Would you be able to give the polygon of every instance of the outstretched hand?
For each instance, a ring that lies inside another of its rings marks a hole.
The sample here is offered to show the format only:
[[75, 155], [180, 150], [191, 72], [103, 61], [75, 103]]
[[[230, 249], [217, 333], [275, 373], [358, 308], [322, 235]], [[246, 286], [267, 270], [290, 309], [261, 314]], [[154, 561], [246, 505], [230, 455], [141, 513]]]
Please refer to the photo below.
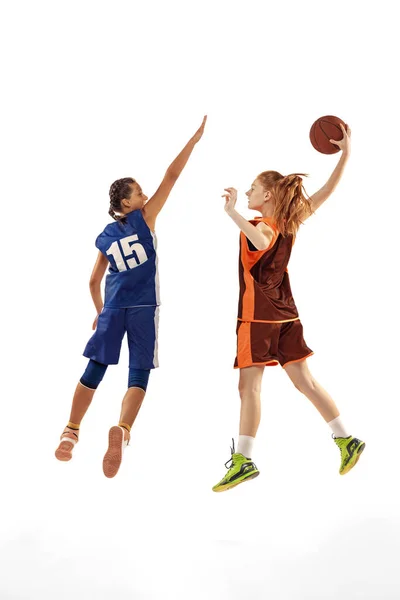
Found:
[[337, 146], [344, 152], [349, 153], [351, 148], [351, 131], [350, 127], [346, 125], [346, 129], [340, 122], [340, 126], [343, 132], [343, 138], [340, 140], [336, 140], [332, 139], [328, 140], [333, 144]]
[[194, 135], [192, 139], [194, 143], [197, 143], [201, 138], [203, 134], [207, 119], [207, 114], [205, 117], [204, 115], [203, 121], [200, 127]]
[[225, 206], [225, 211], [229, 213], [230, 211], [235, 209], [235, 207], [237, 199], [237, 191], [235, 188], [229, 187], [231, 188], [224, 188], [224, 189], [227, 193], [222, 195], [222, 197], [224, 197], [226, 201]]

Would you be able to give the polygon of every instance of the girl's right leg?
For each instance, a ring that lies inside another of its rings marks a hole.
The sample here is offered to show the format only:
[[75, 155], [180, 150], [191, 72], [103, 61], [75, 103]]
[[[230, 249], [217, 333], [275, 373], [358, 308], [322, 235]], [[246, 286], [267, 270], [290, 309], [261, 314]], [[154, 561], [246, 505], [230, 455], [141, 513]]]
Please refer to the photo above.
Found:
[[142, 405], [146, 392], [150, 373], [150, 369], [143, 369], [129, 368], [128, 389], [123, 399], [122, 404], [119, 425], [111, 427], [109, 434], [109, 445], [103, 460], [103, 471], [106, 477], [111, 478], [115, 477], [120, 467], [125, 447], [128, 445], [130, 438], [130, 432]]
[[92, 360], [90, 360], [84, 373], [77, 385], [73, 399], [71, 408], [70, 419], [61, 436], [61, 441], [55, 453], [57, 459], [63, 461], [69, 461], [72, 457], [72, 452], [75, 445], [79, 440], [79, 431], [81, 422], [87, 411], [90, 405], [95, 392], [98, 386], [102, 380], [107, 369], [107, 365], [102, 364]]
[[249, 459], [252, 454], [252, 448], [257, 431], [260, 423], [261, 415], [261, 383], [264, 370], [264, 366], [252, 366], [246, 368], [240, 369], [239, 390], [241, 401], [240, 421], [238, 447], [238, 452], [243, 454]]
[[256, 466], [251, 459], [256, 434], [260, 423], [261, 413], [261, 383], [264, 370], [264, 366], [253, 366], [240, 369], [239, 390], [241, 401], [241, 407], [238, 446], [236, 451], [233, 443], [231, 462], [228, 472], [222, 480], [217, 485], [213, 487], [213, 491], [218, 492], [224, 491], [232, 488], [243, 482], [254, 478], [258, 476], [259, 472]]

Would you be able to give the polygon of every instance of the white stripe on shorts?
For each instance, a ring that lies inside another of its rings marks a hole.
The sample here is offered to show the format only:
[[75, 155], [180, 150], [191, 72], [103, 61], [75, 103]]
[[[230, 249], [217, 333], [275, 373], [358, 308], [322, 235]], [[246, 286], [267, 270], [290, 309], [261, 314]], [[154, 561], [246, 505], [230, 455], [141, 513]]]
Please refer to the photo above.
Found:
[[159, 305], [160, 303], [160, 288], [159, 275], [158, 264], [157, 243], [157, 238], [155, 232], [151, 232], [153, 239], [153, 244], [156, 252], [156, 256], [155, 267], [156, 267], [155, 282], [156, 304]]
[[155, 310], [154, 322], [155, 330], [155, 343], [154, 350], [153, 363], [155, 368], [159, 366], [158, 357], [158, 338], [159, 318], [159, 307], [157, 306]]

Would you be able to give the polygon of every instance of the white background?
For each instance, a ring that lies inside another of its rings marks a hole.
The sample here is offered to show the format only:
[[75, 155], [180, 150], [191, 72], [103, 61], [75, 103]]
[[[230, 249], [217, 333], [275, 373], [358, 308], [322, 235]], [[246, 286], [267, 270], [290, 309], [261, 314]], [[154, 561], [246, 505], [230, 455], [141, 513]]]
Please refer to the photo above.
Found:
[[[400, 597], [397, 570], [400, 534], [398, 468], [399, 394], [397, 384], [399, 323], [397, 290], [399, 219], [397, 58], [399, 49], [394, 2], [232, 2], [13, 2], [1, 9], [2, 103], [1, 147], [2, 291], [1, 465], [0, 600], [71, 599], [248, 599], [301, 600], [338, 598], [390, 600]], [[212, 494], [211, 487], [224, 475], [231, 437], [237, 435], [239, 407], [238, 372], [234, 370], [237, 287], [238, 228], [223, 211], [223, 187], [239, 188], [238, 210], [249, 219], [244, 193], [260, 171], [309, 172], [306, 188], [310, 195], [326, 182], [339, 157], [317, 154], [307, 138], [313, 120], [328, 113], [342, 117], [353, 129], [353, 155], [338, 190], [299, 233], [289, 268], [294, 295], [303, 322], [306, 341], [316, 354], [308, 361], [312, 373], [334, 397], [351, 432], [368, 442], [358, 467], [343, 479], [338, 474], [340, 457], [324, 421], [279, 368], [266, 370], [263, 385], [263, 417], [254, 453], [261, 477], [226, 494]], [[162, 302], [160, 325], [160, 368], [151, 374], [148, 392], [118, 477], [107, 481], [100, 469], [110, 426], [116, 423], [127, 380], [127, 348], [118, 367], [110, 367], [81, 428], [81, 440], [71, 463], [58, 463], [53, 454], [69, 412], [72, 393], [87, 363], [81, 354], [90, 335], [94, 312], [87, 285], [97, 252], [93, 241], [108, 221], [108, 188], [117, 177], [134, 176], [149, 196], [157, 189], [166, 169], [200, 125], [203, 115], [208, 114], [207, 128], [157, 222]]]

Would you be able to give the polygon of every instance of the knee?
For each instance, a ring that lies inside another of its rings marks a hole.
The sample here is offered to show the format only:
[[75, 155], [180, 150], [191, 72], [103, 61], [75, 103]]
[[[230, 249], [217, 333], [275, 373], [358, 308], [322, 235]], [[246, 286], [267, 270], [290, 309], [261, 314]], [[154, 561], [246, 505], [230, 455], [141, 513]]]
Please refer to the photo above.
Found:
[[260, 395], [261, 389], [261, 385], [258, 383], [244, 384], [243, 382], [239, 382], [239, 384], [238, 388], [241, 399], [245, 397], [257, 397]]
[[313, 377], [306, 377], [308, 378], [303, 378], [298, 380], [294, 380], [293, 383], [297, 390], [306, 395], [315, 391], [317, 384], [317, 383]]
[[129, 368], [128, 388], [135, 387], [141, 388], [145, 392], [146, 392], [148, 384], [150, 374], [150, 370], [139, 369], [133, 368]]
[[90, 389], [96, 390], [102, 380], [107, 369], [107, 365], [102, 364], [90, 359], [85, 371], [83, 375], [80, 380], [81, 384]]

